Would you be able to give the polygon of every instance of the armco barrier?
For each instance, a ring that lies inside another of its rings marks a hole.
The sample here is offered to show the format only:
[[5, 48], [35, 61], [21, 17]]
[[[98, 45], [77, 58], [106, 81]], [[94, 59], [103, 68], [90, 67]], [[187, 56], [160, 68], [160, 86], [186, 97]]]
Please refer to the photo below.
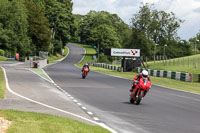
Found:
[[[149, 75], [151, 76], [162, 77], [169, 78], [177, 80], [179, 80], [187, 82], [192, 82], [193, 80], [193, 74], [188, 73], [176, 72], [169, 71], [159, 70], [154, 70], [148, 69]], [[138, 73], [143, 71], [141, 70], [144, 70], [144, 68], [139, 68], [138, 66], [137, 71]], [[200, 75], [199, 73], [198, 77], [199, 83], [200, 81]]]
[[93, 63], [93, 66], [97, 67], [101, 67], [107, 69], [113, 70], [117, 70], [117, 71], [121, 72], [121, 67], [114, 66], [103, 63]]

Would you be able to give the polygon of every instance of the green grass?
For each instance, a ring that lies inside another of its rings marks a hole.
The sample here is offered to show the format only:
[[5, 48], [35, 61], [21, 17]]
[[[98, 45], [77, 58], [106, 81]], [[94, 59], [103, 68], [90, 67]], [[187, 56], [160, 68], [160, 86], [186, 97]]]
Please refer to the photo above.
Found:
[[[182, 90], [190, 92], [200, 93], [200, 85], [199, 83], [191, 82], [185, 82], [172, 79], [157, 77], [152, 77], [151, 75], [152, 84], [163, 86], [170, 88], [179, 89], [177, 90]], [[91, 66], [90, 68], [91, 70], [100, 72], [106, 74], [114, 76], [118, 76], [124, 78], [126, 78], [132, 80], [135, 76], [138, 73], [132, 72], [120, 72], [113, 70], [106, 69], [98, 67], [95, 67]], [[128, 87], [127, 89], [129, 89]], [[131, 87], [131, 84], [130, 85]]]
[[50, 79], [49, 78], [42, 70], [43, 69], [37, 68], [30, 68], [30, 70], [38, 74], [44, 78], [50, 81], [52, 80]]
[[[189, 82], [185, 82], [172, 79], [157, 77], [151, 77], [152, 83], [153, 84], [164, 86], [170, 88], [172, 88], [186, 91], [191, 92], [200, 93], [200, 84], [198, 83], [192, 82], [194, 83]], [[113, 70], [106, 69], [97, 67], [90, 66], [90, 68], [91, 70], [103, 73], [114, 76], [118, 76], [124, 78], [130, 79], [132, 80], [135, 76], [138, 73], [130, 72], [120, 72]], [[87, 50], [85, 51], [91, 52], [93, 48], [87, 45], [83, 45], [79, 44], [81, 46]], [[82, 64], [86, 61], [92, 61], [92, 55], [89, 56], [91, 57], [88, 57], [81, 62], [82, 63], [77, 64], [78, 66], [82, 66]], [[178, 67], [177, 70], [179, 70]], [[192, 58], [191, 56], [190, 58]], [[161, 70], [163, 70], [162, 68]], [[129, 89], [128, 87], [127, 89]], [[87, 53], [86, 54], [87, 56]], [[156, 65], [155, 66], [156, 68]]]
[[[178, 58], [167, 60], [168, 61], [164, 64], [162, 61], [158, 61], [154, 63], [153, 61], [149, 62], [147, 62], [148, 66], [149, 69], [158, 70], [164, 70], [171, 71], [182, 72], [196, 74], [200, 74], [200, 54], [195, 56], [190, 56]], [[196, 68], [194, 68], [194, 62], [196, 59]], [[146, 66], [146, 63], [145, 64]]]
[[65, 45], [64, 50], [64, 51], [63, 55], [58, 54], [56, 55], [50, 55], [48, 58], [48, 60], [50, 64], [55, 63], [66, 56], [68, 53], [68, 49]]
[[7, 61], [7, 58], [3, 56], [0, 56], [0, 61]]
[[94, 126], [85, 124], [77, 121], [75, 120], [59, 117], [51, 115], [38, 113], [26, 112], [17, 111], [9, 110], [3, 110], [5, 111], [0, 111], [0, 117], [4, 117], [6, 119], [10, 121], [12, 121], [12, 125], [9, 128], [6, 133], [109, 133], [109, 131], [98, 126]]
[[6, 87], [4, 75], [2, 68], [0, 68], [0, 99], [3, 99], [5, 96], [6, 91]]

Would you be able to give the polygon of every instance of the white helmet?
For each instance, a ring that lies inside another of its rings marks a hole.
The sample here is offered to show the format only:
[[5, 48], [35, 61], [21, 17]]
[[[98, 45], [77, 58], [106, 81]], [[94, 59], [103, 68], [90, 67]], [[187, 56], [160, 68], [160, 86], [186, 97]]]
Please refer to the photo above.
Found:
[[148, 76], [148, 71], [144, 70], [142, 72], [142, 77], [145, 78]]

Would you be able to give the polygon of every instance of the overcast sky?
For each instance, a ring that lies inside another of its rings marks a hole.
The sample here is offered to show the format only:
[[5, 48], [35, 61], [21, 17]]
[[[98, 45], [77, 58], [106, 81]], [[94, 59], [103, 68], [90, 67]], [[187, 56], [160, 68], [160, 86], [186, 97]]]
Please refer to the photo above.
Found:
[[178, 18], [179, 18], [186, 21], [181, 25], [181, 26], [178, 32], [178, 34], [182, 39], [186, 39], [187, 41], [190, 37], [194, 37], [200, 30], [200, 0], [72, 0], [74, 5], [73, 6], [73, 13], [78, 14], [84, 15], [88, 13], [91, 10], [100, 11], [104, 10], [109, 12], [118, 14], [119, 17], [123, 19], [125, 23], [130, 24], [130, 19], [132, 18], [133, 14], [137, 13], [141, 4], [141, 2], [146, 3], [153, 3], [155, 4], [155, 8], [159, 10], [163, 10], [166, 12], [174, 12]]

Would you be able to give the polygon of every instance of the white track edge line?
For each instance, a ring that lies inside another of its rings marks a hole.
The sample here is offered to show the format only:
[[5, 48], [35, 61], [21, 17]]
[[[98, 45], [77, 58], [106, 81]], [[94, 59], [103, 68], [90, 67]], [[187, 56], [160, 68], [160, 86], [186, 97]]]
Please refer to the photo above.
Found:
[[91, 120], [76, 114], [68, 112], [58, 108], [56, 108], [52, 106], [50, 106], [46, 104], [36, 101], [21, 95], [13, 91], [9, 86], [6, 72], [4, 68], [2, 66], [1, 68], [3, 69], [4, 75], [6, 82], [6, 87], [8, 90], [8, 91], [17, 96], [29, 101], [43, 106], [48, 108], [52, 109], [68, 114], [76, 117], [87, 121], [100, 126], [112, 132], [113, 133], [117, 133], [117, 132], [103, 123], [101, 123], [94, 121]]
[[[182, 92], [193, 94], [200, 95], [199, 93], [191, 92], [178, 89], [172, 88], [167, 87], [155, 84], [151, 84], [153, 85], [161, 87], [168, 89], [169, 89]], [[124, 79], [130, 80], [133, 81], [130, 79], [117, 76], [115, 76], [107, 74], [104, 73], [91, 70], [91, 71], [102, 74], [113, 77]], [[81, 68], [79, 67], [75, 65], [76, 67]]]
[[43, 77], [37, 73], [30, 69], [27, 69], [37, 75], [43, 79], [49, 82], [54, 83], [51, 79], [49, 80]]

